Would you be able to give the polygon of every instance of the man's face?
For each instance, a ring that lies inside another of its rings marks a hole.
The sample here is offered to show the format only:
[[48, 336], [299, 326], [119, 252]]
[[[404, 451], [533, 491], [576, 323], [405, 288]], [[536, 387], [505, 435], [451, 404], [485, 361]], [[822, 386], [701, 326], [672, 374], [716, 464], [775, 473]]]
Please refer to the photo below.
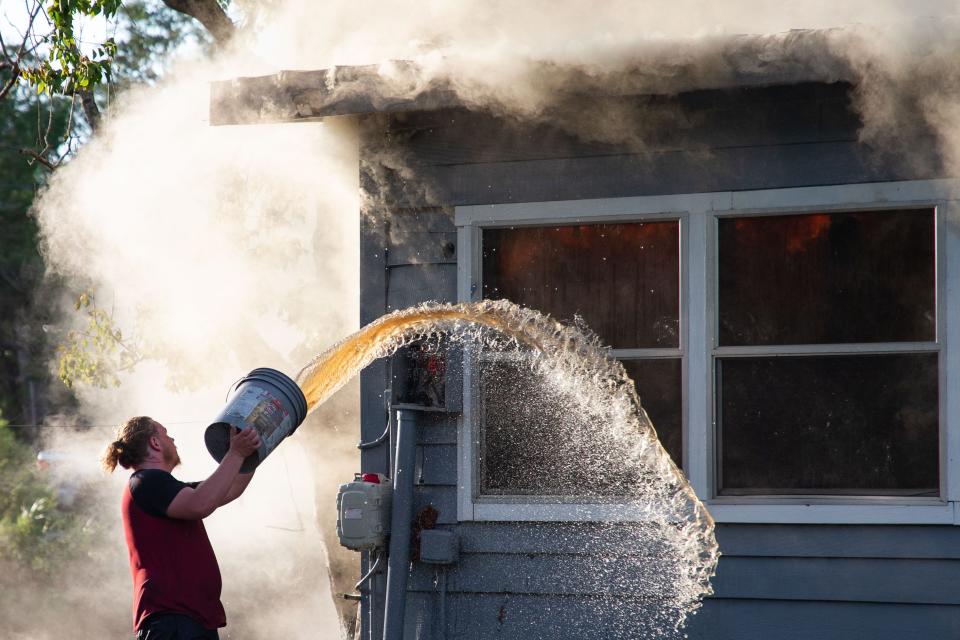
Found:
[[155, 421], [155, 433], [160, 443], [162, 455], [165, 463], [174, 468], [179, 465], [181, 461], [173, 438], [169, 436], [165, 427]]

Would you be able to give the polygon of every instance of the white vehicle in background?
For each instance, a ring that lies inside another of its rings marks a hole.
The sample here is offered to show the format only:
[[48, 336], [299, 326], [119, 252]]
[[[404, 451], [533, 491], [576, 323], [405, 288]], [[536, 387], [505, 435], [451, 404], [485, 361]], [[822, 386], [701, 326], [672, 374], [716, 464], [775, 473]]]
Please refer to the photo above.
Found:
[[71, 470], [72, 463], [76, 461], [75, 456], [61, 451], [51, 450], [40, 450], [36, 458], [36, 468], [46, 476], [56, 494], [58, 508], [62, 510], [69, 510], [74, 507], [80, 487], [80, 480]]

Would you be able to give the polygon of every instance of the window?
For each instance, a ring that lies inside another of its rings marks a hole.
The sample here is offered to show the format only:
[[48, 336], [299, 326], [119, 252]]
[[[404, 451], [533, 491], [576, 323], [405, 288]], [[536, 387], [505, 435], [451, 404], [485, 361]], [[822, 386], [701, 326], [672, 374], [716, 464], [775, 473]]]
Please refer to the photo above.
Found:
[[717, 428], [719, 436], [718, 495], [837, 494], [939, 496], [939, 424], [935, 216], [933, 208], [769, 216], [729, 217], [717, 219], [717, 349], [714, 360]]
[[[682, 463], [682, 398], [680, 329], [680, 220], [657, 220], [626, 223], [482, 229], [482, 288], [484, 298], [505, 298], [569, 323], [579, 316], [620, 359], [642, 392], [641, 399], [657, 428], [659, 436], [679, 467]], [[543, 397], [549, 386], [534, 378], [526, 367], [521, 374], [515, 361], [485, 353], [479, 365], [480, 495], [614, 495], [622, 483], [614, 482], [623, 472], [605, 468], [609, 464], [595, 433], [588, 438], [561, 437], [561, 433], [576, 433], [578, 429], [597, 431], [593, 425], [569, 424], [577, 418], [562, 410], [563, 401]], [[563, 460], [582, 460], [575, 470]]]
[[[631, 375], [665, 445], [718, 522], [960, 523], [953, 506], [960, 496], [960, 476], [947, 461], [960, 458], [960, 397], [945, 383], [948, 369], [960, 372], [960, 321], [947, 298], [960, 275], [960, 238], [945, 224], [960, 184], [952, 179], [808, 188], [467, 207], [456, 209], [460, 238], [459, 288], [461, 300], [504, 297], [567, 321], [578, 315], [606, 342]], [[529, 475], [529, 468], [549, 468], [551, 456], [579, 455], [559, 447], [534, 446], [551, 440], [547, 431], [526, 428], [534, 419], [498, 405], [498, 396], [484, 391], [484, 380], [518, 380], [510, 362], [492, 357], [467, 372], [481, 381], [465, 399], [461, 450], [461, 519], [630, 519], [630, 514], [584, 505], [543, 504], [537, 497], [566, 494], [562, 487]], [[601, 492], [586, 475], [573, 482]]]

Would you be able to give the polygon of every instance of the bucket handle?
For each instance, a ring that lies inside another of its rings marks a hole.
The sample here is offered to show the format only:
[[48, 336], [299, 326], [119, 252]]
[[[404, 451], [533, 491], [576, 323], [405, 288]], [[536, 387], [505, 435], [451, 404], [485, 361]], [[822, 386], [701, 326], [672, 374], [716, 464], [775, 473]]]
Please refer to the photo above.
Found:
[[224, 402], [227, 402], [231, 393], [234, 391], [238, 383], [242, 381], [246, 376], [241, 376], [234, 381], [228, 388], [228, 390], [225, 396]]

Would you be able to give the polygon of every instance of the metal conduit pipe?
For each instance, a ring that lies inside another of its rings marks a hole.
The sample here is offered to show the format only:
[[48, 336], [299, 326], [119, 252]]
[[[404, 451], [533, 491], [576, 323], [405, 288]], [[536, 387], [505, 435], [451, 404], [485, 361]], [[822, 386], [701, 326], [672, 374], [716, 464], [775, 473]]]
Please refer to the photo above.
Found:
[[[385, 589], [382, 565], [387, 555], [386, 550], [382, 549], [365, 552], [367, 572], [357, 584], [357, 590], [364, 582], [368, 582], [368, 588], [365, 593], [361, 591], [366, 599], [365, 603], [361, 600], [361, 612], [366, 604], [367, 617], [360, 623], [362, 638], [366, 640], [380, 639], [383, 634], [382, 626], [383, 618], [383, 611], [377, 609], [376, 602], [378, 594], [383, 594]], [[356, 446], [362, 452], [368, 452], [385, 445], [389, 448], [389, 441], [393, 427], [392, 420], [388, 419], [384, 431], [374, 440], [366, 442], [360, 441]], [[386, 457], [387, 468], [385, 473], [390, 476], [393, 471], [389, 468], [390, 460], [389, 453]], [[391, 393], [389, 389], [386, 392], [389, 397]], [[367, 628], [362, 628], [365, 621]]]
[[[368, 637], [373, 638], [374, 631], [378, 622], [376, 611], [376, 595], [378, 591], [377, 576], [375, 572], [372, 576], [367, 594], [368, 608]], [[378, 554], [378, 562], [384, 557], [382, 552]], [[369, 555], [368, 562], [369, 564]]]
[[383, 640], [402, 640], [403, 634], [407, 584], [410, 560], [410, 540], [413, 515], [415, 456], [417, 437], [416, 417], [411, 411], [397, 410], [397, 420], [395, 462], [393, 473], [393, 498], [387, 572], [387, 580], [384, 617]]

